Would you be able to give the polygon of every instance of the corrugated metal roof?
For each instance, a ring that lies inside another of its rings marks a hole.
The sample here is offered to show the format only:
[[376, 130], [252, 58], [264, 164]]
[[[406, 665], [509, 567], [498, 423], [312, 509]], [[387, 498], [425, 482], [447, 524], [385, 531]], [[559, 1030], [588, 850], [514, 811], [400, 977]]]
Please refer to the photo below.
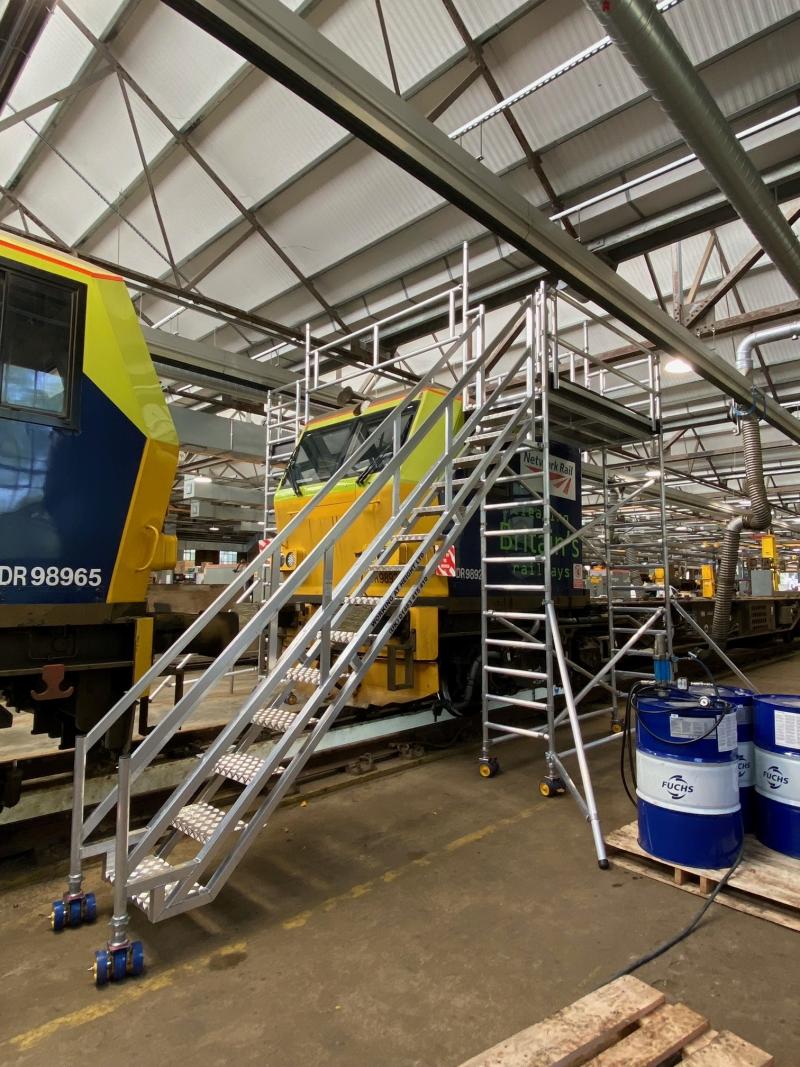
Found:
[[757, 34], [784, 19], [796, 16], [798, 12], [797, 0], [759, 0], [749, 3], [732, 3], [728, 0], [694, 0], [694, 2], [680, 4], [667, 15], [670, 26], [693, 63], [698, 64]]
[[157, 0], [146, 0], [137, 6], [133, 16], [114, 45], [114, 53], [126, 69], [176, 126], [180, 127], [190, 122], [215, 94], [245, 65], [240, 57]]
[[204, 123], [193, 137], [193, 143], [223, 179], [248, 207], [258, 203], [310, 164], [324, 152], [346, 137], [344, 131], [320, 112], [273, 80], [254, 71], [222, 104], [213, 123]]
[[[491, 4], [483, 0], [455, 0], [455, 4], [471, 36], [475, 38], [500, 25], [506, 19], [530, 5], [530, 0], [492, 0]], [[545, 0], [535, 0], [540, 4]]]
[[369, 244], [441, 203], [436, 194], [367, 147], [357, 142], [350, 142], [332, 159], [325, 160], [317, 168], [282, 193], [258, 213], [275, 238], [306, 274], [316, 272]]
[[[142, 0], [134, 6], [109, 0], [72, 0], [72, 8], [100, 35], [124, 9], [127, 16], [109, 47], [175, 125], [190, 128], [192, 143], [246, 207], [259, 205], [259, 218], [300, 270], [311, 275], [329, 300], [355, 314], [376, 314], [388, 306], [392, 281], [402, 277], [407, 300], [444, 283], [463, 237], [477, 238], [481, 228], [371, 151], [348, 140], [338, 127], [188, 23], [156, 0]], [[84, 247], [149, 273], [171, 275], [118, 85], [113, 77], [63, 104], [48, 135], [67, 163], [43, 147], [15, 192], [60, 235], [70, 241], [97, 227]], [[557, 191], [564, 193], [612, 184], [680, 140], [617, 50], [611, 48], [515, 106], [516, 115]], [[800, 82], [800, 19], [740, 48], [741, 43], [799, 12], [796, 0], [768, 0], [735, 6], [724, 0], [687, 0], [666, 16], [696, 62], [708, 61], [703, 75], [726, 112], [747, 112], [760, 102], [785, 94]], [[603, 35], [581, 0], [534, 2], [530, 0], [454, 0], [471, 35], [492, 37], [483, 53], [503, 92], [512, 92]], [[225, 251], [241, 228], [235, 208], [132, 91], [131, 101], [170, 240], [189, 277]], [[425, 84], [414, 103], [424, 113], [439, 103], [473, 67], [460, 36], [439, 0], [381, 0], [401, 91]], [[202, 281], [203, 290], [247, 307], [258, 306], [294, 325], [320, 307], [261, 240], [252, 237]], [[92, 59], [89, 43], [57, 8], [14, 90], [12, 104], [19, 107], [69, 83]], [[389, 86], [392, 82], [374, 0], [324, 0], [307, 6], [309, 21]], [[548, 199], [502, 117], [466, 137], [464, 147], [538, 205]], [[583, 235], [606, 232], [681, 201], [690, 187], [705, 193], [710, 183], [699, 167], [687, 178], [639, 192], [634, 207], [623, 198], [578, 225]], [[441, 129], [452, 129], [495, 102], [484, 81], [478, 78], [439, 119]], [[20, 124], [0, 133], [0, 179], [7, 180], [37, 141], [35, 132]], [[479, 277], [506, 271], [499, 245], [488, 239], [480, 244]], [[209, 318], [186, 311], [174, 323], [192, 334], [209, 329]], [[720, 235], [731, 262], [749, 235], [742, 229]], [[684, 245], [685, 272], [692, 272], [704, 245], [701, 238]], [[650, 294], [650, 278], [636, 262], [623, 269]], [[653, 257], [666, 290], [670, 289], [668, 255]], [[767, 273], [752, 275], [752, 299], [766, 294]], [[225, 326], [216, 335], [237, 348], [242, 339]], [[788, 137], [769, 159], [784, 160], [789, 152]], [[12, 205], [4, 204], [2, 217], [20, 222]], [[45, 110], [30, 121], [39, 129], [51, 116]], [[496, 27], [517, 15], [515, 23], [498, 32]], [[169, 301], [151, 310], [168, 313]], [[112, 200], [124, 219], [108, 210]]]
[[[463, 48], [463, 43], [440, 2], [431, 3], [426, 0], [380, 0], [401, 93], [406, 93]], [[385, 50], [381, 36], [374, 1], [368, 0], [377, 35], [377, 44], [372, 45], [380, 54], [380, 60], [375, 56], [373, 73], [388, 85], [392, 86]], [[323, 33], [342, 47], [361, 64], [365, 66], [358, 47], [352, 44], [352, 39], [359, 40], [361, 31], [357, 25], [349, 47], [332, 35], [327, 21], [321, 28]]]

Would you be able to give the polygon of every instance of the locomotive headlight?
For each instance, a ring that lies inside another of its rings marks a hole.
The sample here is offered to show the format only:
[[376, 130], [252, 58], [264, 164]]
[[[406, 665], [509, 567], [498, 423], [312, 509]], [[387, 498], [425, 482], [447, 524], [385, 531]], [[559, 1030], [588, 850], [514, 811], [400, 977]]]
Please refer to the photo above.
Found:
[[286, 568], [293, 569], [297, 566], [297, 557], [295, 551], [289, 551], [286, 556], [285, 564], [286, 563]]

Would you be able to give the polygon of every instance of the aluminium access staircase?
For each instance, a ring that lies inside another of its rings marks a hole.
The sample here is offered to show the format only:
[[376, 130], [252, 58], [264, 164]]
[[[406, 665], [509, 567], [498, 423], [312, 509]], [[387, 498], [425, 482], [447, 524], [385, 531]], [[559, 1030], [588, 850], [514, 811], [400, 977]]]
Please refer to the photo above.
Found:
[[[76, 742], [70, 877], [65, 902], [82, 900], [82, 862], [91, 855], [103, 855], [105, 877], [114, 884], [112, 938], [96, 967], [99, 982], [125, 974], [114, 969], [132, 944], [127, 939], [129, 901], [155, 922], [213, 901], [382, 651], [443, 558], [524, 441], [535, 439], [540, 410], [542, 370], [532, 331], [532, 301], [527, 300], [494, 341], [463, 364], [464, 370], [436, 410], [406, 442], [401, 441], [401, 416], [425, 385], [417, 384], [289, 524], [85, 737]], [[142, 829], [130, 830], [131, 787], [207, 693], [258, 633], [276, 636], [279, 612], [319, 565], [324, 573], [322, 602], [204, 752], [188, 775]], [[87, 815], [83, 812], [87, 753], [122, 716], [131, 714], [135, 701], [208, 622], [264, 569], [273, 575], [266, 600], [224, 651], [131, 754], [120, 757], [116, 787]], [[280, 581], [280, 546], [389, 429], [394, 446], [392, 458], [289, 576]], [[378, 495], [391, 485], [393, 514], [341, 579], [333, 578], [333, 546]], [[446, 446], [422, 478], [401, 497], [400, 466], [421, 441], [443, 420]], [[483, 325], [482, 312], [465, 314], [464, 331], [429, 373], [431, 379]], [[114, 810], [117, 830], [112, 838], [92, 840], [101, 823]], [[455, 428], [456, 403], [465, 396], [473, 400], [460, 429]], [[223, 808], [216, 800], [222, 787], [241, 787], [232, 804]], [[266, 731], [275, 741], [266, 755], [252, 746]], [[527, 328], [527, 343], [509, 356], [510, 344]], [[377, 579], [386, 584], [379, 596], [373, 592]]]

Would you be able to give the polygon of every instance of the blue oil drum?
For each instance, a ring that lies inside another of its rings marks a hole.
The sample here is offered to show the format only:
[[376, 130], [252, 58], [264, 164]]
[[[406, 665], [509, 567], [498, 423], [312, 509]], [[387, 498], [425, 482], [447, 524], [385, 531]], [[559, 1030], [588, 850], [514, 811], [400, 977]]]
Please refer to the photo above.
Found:
[[728, 686], [715, 686], [709, 683], [691, 683], [688, 690], [670, 689], [670, 696], [681, 696], [686, 699], [701, 696], [711, 699], [717, 694], [723, 700], [729, 703], [736, 714], [737, 724], [738, 772], [739, 778], [739, 793], [744, 831], [752, 834], [755, 830], [755, 781], [753, 731], [753, 705], [754, 695], [750, 689]]
[[718, 703], [703, 696], [649, 688], [636, 695], [635, 704], [637, 715], [637, 750], [636, 754], [639, 842], [646, 851], [666, 861], [701, 868], [729, 867], [735, 860], [744, 841], [739, 795], [736, 711], [725, 700]]
[[800, 859], [800, 695], [761, 694], [754, 698], [754, 741], [756, 808], [756, 836], [762, 843], [775, 850]]

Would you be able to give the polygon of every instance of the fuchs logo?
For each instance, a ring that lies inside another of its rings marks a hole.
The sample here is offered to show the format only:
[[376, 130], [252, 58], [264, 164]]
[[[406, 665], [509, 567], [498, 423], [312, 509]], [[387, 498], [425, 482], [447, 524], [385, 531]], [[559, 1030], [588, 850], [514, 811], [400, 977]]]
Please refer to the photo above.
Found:
[[679, 800], [690, 794], [694, 791], [694, 787], [688, 783], [681, 775], [675, 774], [668, 779], [662, 782], [662, 788], [666, 790], [672, 799]]
[[751, 761], [743, 756], [738, 759], [738, 777], [743, 779], [751, 767]]
[[779, 789], [781, 786], [789, 784], [789, 778], [783, 774], [778, 766], [773, 765], [762, 772], [763, 776], [769, 784], [770, 789], [775, 790]]

